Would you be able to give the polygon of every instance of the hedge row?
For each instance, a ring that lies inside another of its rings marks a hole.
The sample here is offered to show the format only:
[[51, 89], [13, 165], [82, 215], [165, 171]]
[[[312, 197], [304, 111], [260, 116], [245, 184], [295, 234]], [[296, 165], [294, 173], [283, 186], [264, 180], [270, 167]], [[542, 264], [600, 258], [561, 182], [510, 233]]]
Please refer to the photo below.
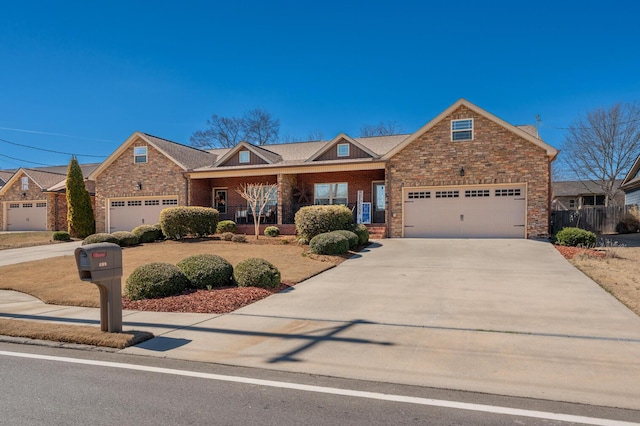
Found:
[[187, 236], [203, 237], [209, 235], [215, 234], [217, 229], [219, 214], [216, 209], [204, 207], [183, 206], [177, 207], [170, 207], [161, 211], [160, 218], [160, 224], [163, 234], [168, 238], [177, 240]]

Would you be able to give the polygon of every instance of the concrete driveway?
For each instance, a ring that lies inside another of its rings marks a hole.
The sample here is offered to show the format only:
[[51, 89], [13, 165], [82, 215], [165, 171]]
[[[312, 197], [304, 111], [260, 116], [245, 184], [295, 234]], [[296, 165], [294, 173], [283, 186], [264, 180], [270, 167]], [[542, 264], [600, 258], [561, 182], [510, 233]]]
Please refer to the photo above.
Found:
[[[354, 259], [284, 292], [227, 315], [221, 315], [172, 331], [124, 352], [379, 381], [586, 403], [640, 409], [640, 319], [562, 258], [549, 243], [525, 240], [446, 240], [386, 239], [374, 244]], [[133, 323], [140, 329], [145, 324]]]

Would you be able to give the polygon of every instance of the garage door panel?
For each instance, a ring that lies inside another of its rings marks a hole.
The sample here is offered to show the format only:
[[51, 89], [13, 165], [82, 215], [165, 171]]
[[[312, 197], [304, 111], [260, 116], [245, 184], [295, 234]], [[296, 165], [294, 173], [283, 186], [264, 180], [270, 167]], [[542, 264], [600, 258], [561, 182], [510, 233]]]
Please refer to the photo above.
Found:
[[475, 186], [471, 187], [434, 187], [409, 189], [405, 191], [404, 216], [404, 237], [463, 238], [523, 238], [525, 234], [526, 201], [523, 186], [504, 187], [490, 186]]
[[7, 202], [7, 225], [6, 229], [9, 231], [45, 231], [47, 220], [47, 204], [45, 200], [40, 201], [16, 202]]
[[163, 198], [143, 199], [133, 199], [135, 198], [112, 200], [109, 203], [109, 232], [124, 231], [131, 231], [136, 227], [144, 224], [151, 225], [158, 223], [161, 211], [168, 207], [176, 206], [178, 203], [176, 197], [161, 197]]

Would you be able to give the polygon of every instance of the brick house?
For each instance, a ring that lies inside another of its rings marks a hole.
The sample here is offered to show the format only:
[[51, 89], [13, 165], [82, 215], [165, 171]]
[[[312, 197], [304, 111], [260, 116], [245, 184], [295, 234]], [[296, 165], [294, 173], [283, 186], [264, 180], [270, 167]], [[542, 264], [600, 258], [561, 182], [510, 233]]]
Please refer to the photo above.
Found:
[[110, 156], [88, 176], [96, 185], [96, 223], [98, 232], [129, 230], [142, 223], [156, 223], [162, 209], [172, 205], [212, 206], [219, 210], [221, 219], [231, 219], [241, 224], [252, 221], [246, 202], [235, 192], [242, 183], [277, 183], [277, 191], [270, 195], [269, 206], [262, 222], [280, 225], [282, 232], [293, 232], [294, 213], [305, 204], [347, 204], [367, 224], [381, 228], [387, 237], [504, 237], [529, 238], [548, 235], [550, 208], [550, 166], [558, 151], [540, 140], [530, 126], [513, 126], [462, 98], [413, 134], [358, 138], [340, 134], [328, 141], [308, 142], [256, 146], [243, 142], [231, 148], [204, 151], [136, 131]]
[[[53, 166], [55, 167], [21, 168], [15, 171], [0, 171], [0, 230], [7, 231], [44, 231], [67, 230], [67, 215], [66, 180], [67, 166]], [[86, 181], [86, 176], [96, 168], [99, 164], [85, 164], [80, 166], [83, 172], [86, 187], [92, 196], [95, 190], [93, 181]]]

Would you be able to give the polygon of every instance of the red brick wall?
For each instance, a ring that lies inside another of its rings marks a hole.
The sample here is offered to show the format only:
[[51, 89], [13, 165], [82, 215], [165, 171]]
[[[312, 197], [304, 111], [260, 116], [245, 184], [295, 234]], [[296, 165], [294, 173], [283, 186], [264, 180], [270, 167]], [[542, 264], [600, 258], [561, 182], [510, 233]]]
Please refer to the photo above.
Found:
[[[314, 184], [319, 183], [342, 183], [346, 182], [348, 185], [348, 204], [355, 204], [357, 201], [357, 192], [361, 189], [364, 193], [364, 202], [372, 202], [372, 181], [385, 181], [384, 170], [370, 170], [368, 171], [351, 171], [303, 174], [298, 174], [297, 182], [298, 186], [303, 184], [312, 191], [314, 191]], [[313, 195], [310, 201], [313, 204]], [[286, 203], [289, 201], [283, 201]]]
[[[389, 168], [388, 186], [391, 217], [390, 221], [390, 233], [392, 237], [400, 237], [402, 233], [402, 187], [407, 186], [471, 185], [478, 184], [527, 183], [528, 200], [527, 223], [527, 238], [548, 235], [549, 205], [549, 161], [546, 151], [505, 128], [462, 106], [415, 140], [390, 159]], [[474, 140], [451, 142], [450, 127], [451, 119], [474, 118]], [[458, 170], [463, 166], [466, 174], [461, 178]]]
[[[227, 188], [227, 206], [246, 206], [247, 203], [236, 191], [241, 185], [246, 183], [259, 184], [277, 184], [277, 176], [273, 175], [270, 176], [239, 177], [229, 178], [219, 178], [206, 180], [209, 184], [209, 198], [211, 198], [212, 190], [214, 188]], [[211, 207], [211, 204], [206, 205]]]

